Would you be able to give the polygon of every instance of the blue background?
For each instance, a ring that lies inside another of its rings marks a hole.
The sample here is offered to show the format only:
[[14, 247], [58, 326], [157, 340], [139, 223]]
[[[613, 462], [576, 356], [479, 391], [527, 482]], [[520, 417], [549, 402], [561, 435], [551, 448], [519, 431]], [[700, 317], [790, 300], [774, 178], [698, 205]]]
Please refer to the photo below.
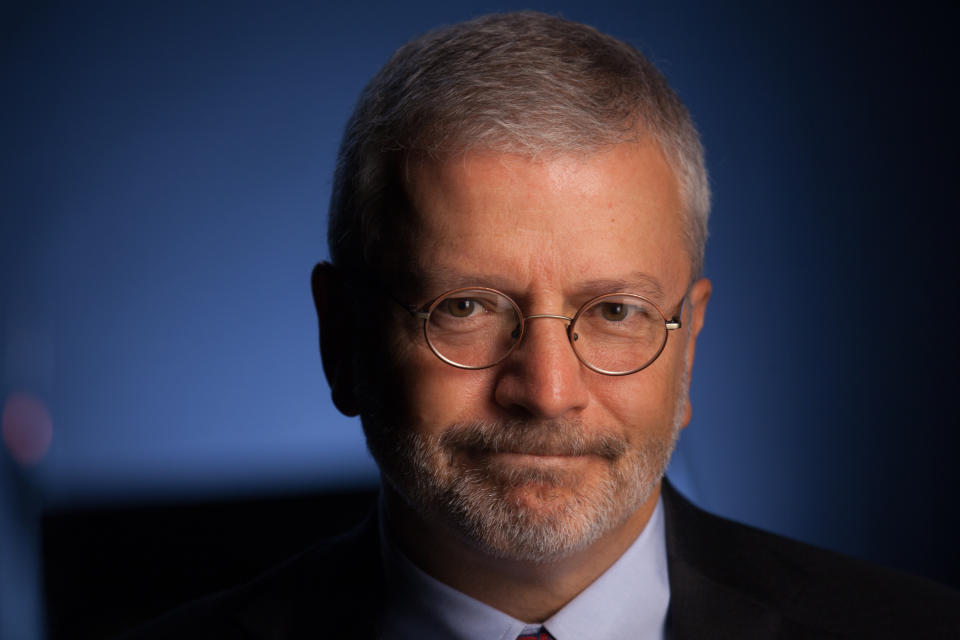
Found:
[[2, 208], [0, 227], [0, 400], [22, 389], [42, 397], [53, 418], [53, 445], [41, 463], [24, 468], [0, 454], [0, 637], [27, 637], [38, 632], [36, 514], [62, 505], [351, 487], [376, 482], [358, 424], [333, 410], [320, 364], [308, 282], [311, 265], [326, 257], [325, 216], [339, 135], [361, 87], [400, 44], [425, 29], [495, 10], [534, 7], [585, 22], [637, 45], [663, 70], [690, 109], [703, 135], [715, 196], [706, 271], [715, 284], [691, 388], [695, 419], [684, 435], [672, 473], [703, 507], [773, 531], [960, 585], [955, 506], [958, 487], [955, 386], [956, 250], [951, 233], [956, 210], [956, 102], [947, 89], [954, 82], [956, 9], [913, 3], [910, 9], [875, 6], [866, 13], [850, 4], [768, 3], [478, 3], [346, 3], [336, 6], [307, 2], [26, 3], [4, 7], [0, 37]]

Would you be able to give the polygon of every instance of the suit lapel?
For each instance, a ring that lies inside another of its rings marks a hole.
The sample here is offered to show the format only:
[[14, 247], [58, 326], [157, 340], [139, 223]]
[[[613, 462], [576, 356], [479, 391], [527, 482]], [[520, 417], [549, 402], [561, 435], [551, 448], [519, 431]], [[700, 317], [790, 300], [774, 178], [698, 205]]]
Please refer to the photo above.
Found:
[[267, 577], [250, 602], [239, 614], [240, 623], [250, 637], [296, 639], [327, 637], [365, 639], [377, 637], [378, 614], [383, 601], [382, 568], [379, 546], [377, 513], [373, 509], [365, 521], [353, 530], [336, 538], [322, 542], [279, 570], [274, 578]]
[[778, 638], [783, 621], [777, 608], [755, 597], [745, 565], [726, 553], [726, 532], [719, 530], [714, 519], [689, 503], [664, 478], [662, 492], [665, 513], [669, 579], [671, 595], [667, 626], [670, 640], [719, 639], [728, 638], [741, 640]]
[[667, 625], [667, 637], [671, 640], [687, 640], [735, 638], [739, 640], [766, 639], [778, 637], [781, 624], [781, 615], [776, 610], [734, 589], [709, 579], [682, 559], [668, 556], [671, 593]]

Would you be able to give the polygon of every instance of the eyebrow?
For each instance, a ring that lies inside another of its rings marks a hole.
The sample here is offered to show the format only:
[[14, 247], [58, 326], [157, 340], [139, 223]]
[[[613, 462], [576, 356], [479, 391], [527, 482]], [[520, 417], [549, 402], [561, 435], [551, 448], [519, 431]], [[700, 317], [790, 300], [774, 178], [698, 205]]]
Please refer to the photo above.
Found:
[[607, 293], [619, 292], [634, 293], [644, 296], [655, 302], [662, 302], [664, 298], [664, 291], [660, 281], [651, 275], [643, 272], [634, 272], [624, 279], [595, 279], [578, 284], [571, 293], [580, 297], [593, 297]]
[[509, 278], [493, 274], [484, 274], [461, 272], [453, 268], [437, 266], [429, 274], [410, 274], [418, 294], [434, 297], [451, 290], [468, 287], [486, 287], [499, 290], [510, 295], [517, 293], [515, 283], [511, 283]]
[[[436, 296], [453, 289], [473, 286], [488, 287], [500, 290], [512, 296], [522, 294], [508, 277], [492, 274], [481, 274], [465, 273], [446, 266], [437, 266], [428, 274], [410, 274], [413, 283], [420, 294], [428, 296]], [[586, 299], [609, 293], [620, 292], [633, 293], [644, 296], [657, 303], [663, 302], [665, 298], [663, 286], [657, 278], [644, 272], [634, 272], [621, 279], [593, 279], [575, 284], [567, 293], [572, 297]]]
[[497, 289], [509, 294], [513, 289], [509, 279], [496, 275], [461, 272], [454, 268], [446, 266], [435, 265], [428, 271], [422, 271], [416, 268], [406, 269], [395, 273], [394, 280], [401, 284], [401, 289], [404, 294], [417, 297], [419, 302], [425, 302], [427, 298], [431, 299], [451, 290], [469, 287], [487, 287]]

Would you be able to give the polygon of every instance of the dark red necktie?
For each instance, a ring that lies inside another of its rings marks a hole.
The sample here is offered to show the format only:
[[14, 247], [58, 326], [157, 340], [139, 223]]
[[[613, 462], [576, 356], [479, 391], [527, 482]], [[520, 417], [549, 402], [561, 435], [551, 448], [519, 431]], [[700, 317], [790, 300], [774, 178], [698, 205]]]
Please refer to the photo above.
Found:
[[525, 633], [518, 636], [516, 640], [555, 640], [553, 636], [547, 632], [544, 627], [540, 627], [539, 631], [532, 633]]

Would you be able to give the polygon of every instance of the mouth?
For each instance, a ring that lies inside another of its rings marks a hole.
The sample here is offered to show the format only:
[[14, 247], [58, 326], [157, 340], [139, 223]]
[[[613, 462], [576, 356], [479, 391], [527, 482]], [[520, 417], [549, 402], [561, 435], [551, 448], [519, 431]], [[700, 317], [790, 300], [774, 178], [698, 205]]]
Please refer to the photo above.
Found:
[[483, 464], [493, 462], [526, 466], [569, 465], [575, 461], [594, 460], [598, 459], [613, 462], [624, 454], [628, 447], [626, 441], [618, 435], [610, 432], [587, 429], [580, 423], [569, 421], [543, 424], [539, 423], [518, 421], [509, 423], [489, 422], [462, 423], [454, 426], [442, 435], [440, 445], [451, 456]]
[[553, 446], [511, 447], [465, 447], [460, 450], [467, 457], [480, 459], [487, 458], [493, 458], [538, 461], [568, 461], [580, 459], [596, 458], [613, 459], [619, 454], [603, 450], [598, 450], [558, 445]]
[[499, 451], [495, 452], [486, 452], [483, 455], [523, 459], [525, 458], [536, 459], [554, 459], [558, 460], [580, 458], [587, 457], [587, 454], [578, 453], [558, 452], [528, 451]]
[[563, 467], [568, 469], [573, 465], [580, 465], [585, 464], [592, 459], [596, 461], [597, 457], [589, 454], [551, 451], [505, 451], [473, 450], [465, 452], [467, 458], [484, 466], [521, 468], [525, 467], [546, 469]]
[[596, 454], [592, 450], [559, 442], [551, 443], [528, 443], [515, 442], [511, 443], [479, 444], [469, 444], [458, 448], [472, 456], [485, 456], [502, 455], [540, 457], [581, 457]]
[[553, 446], [541, 445], [539, 446], [510, 446], [491, 448], [476, 448], [477, 452], [482, 454], [491, 455], [501, 454], [506, 455], [531, 456], [540, 457], [578, 457], [590, 454], [590, 452], [577, 448], [566, 446]]
[[589, 484], [599, 468], [603, 458], [586, 454], [570, 455], [535, 450], [509, 451], [488, 451], [475, 451], [460, 460], [460, 469], [505, 500], [520, 504], [539, 504], [578, 492], [585, 484]]

